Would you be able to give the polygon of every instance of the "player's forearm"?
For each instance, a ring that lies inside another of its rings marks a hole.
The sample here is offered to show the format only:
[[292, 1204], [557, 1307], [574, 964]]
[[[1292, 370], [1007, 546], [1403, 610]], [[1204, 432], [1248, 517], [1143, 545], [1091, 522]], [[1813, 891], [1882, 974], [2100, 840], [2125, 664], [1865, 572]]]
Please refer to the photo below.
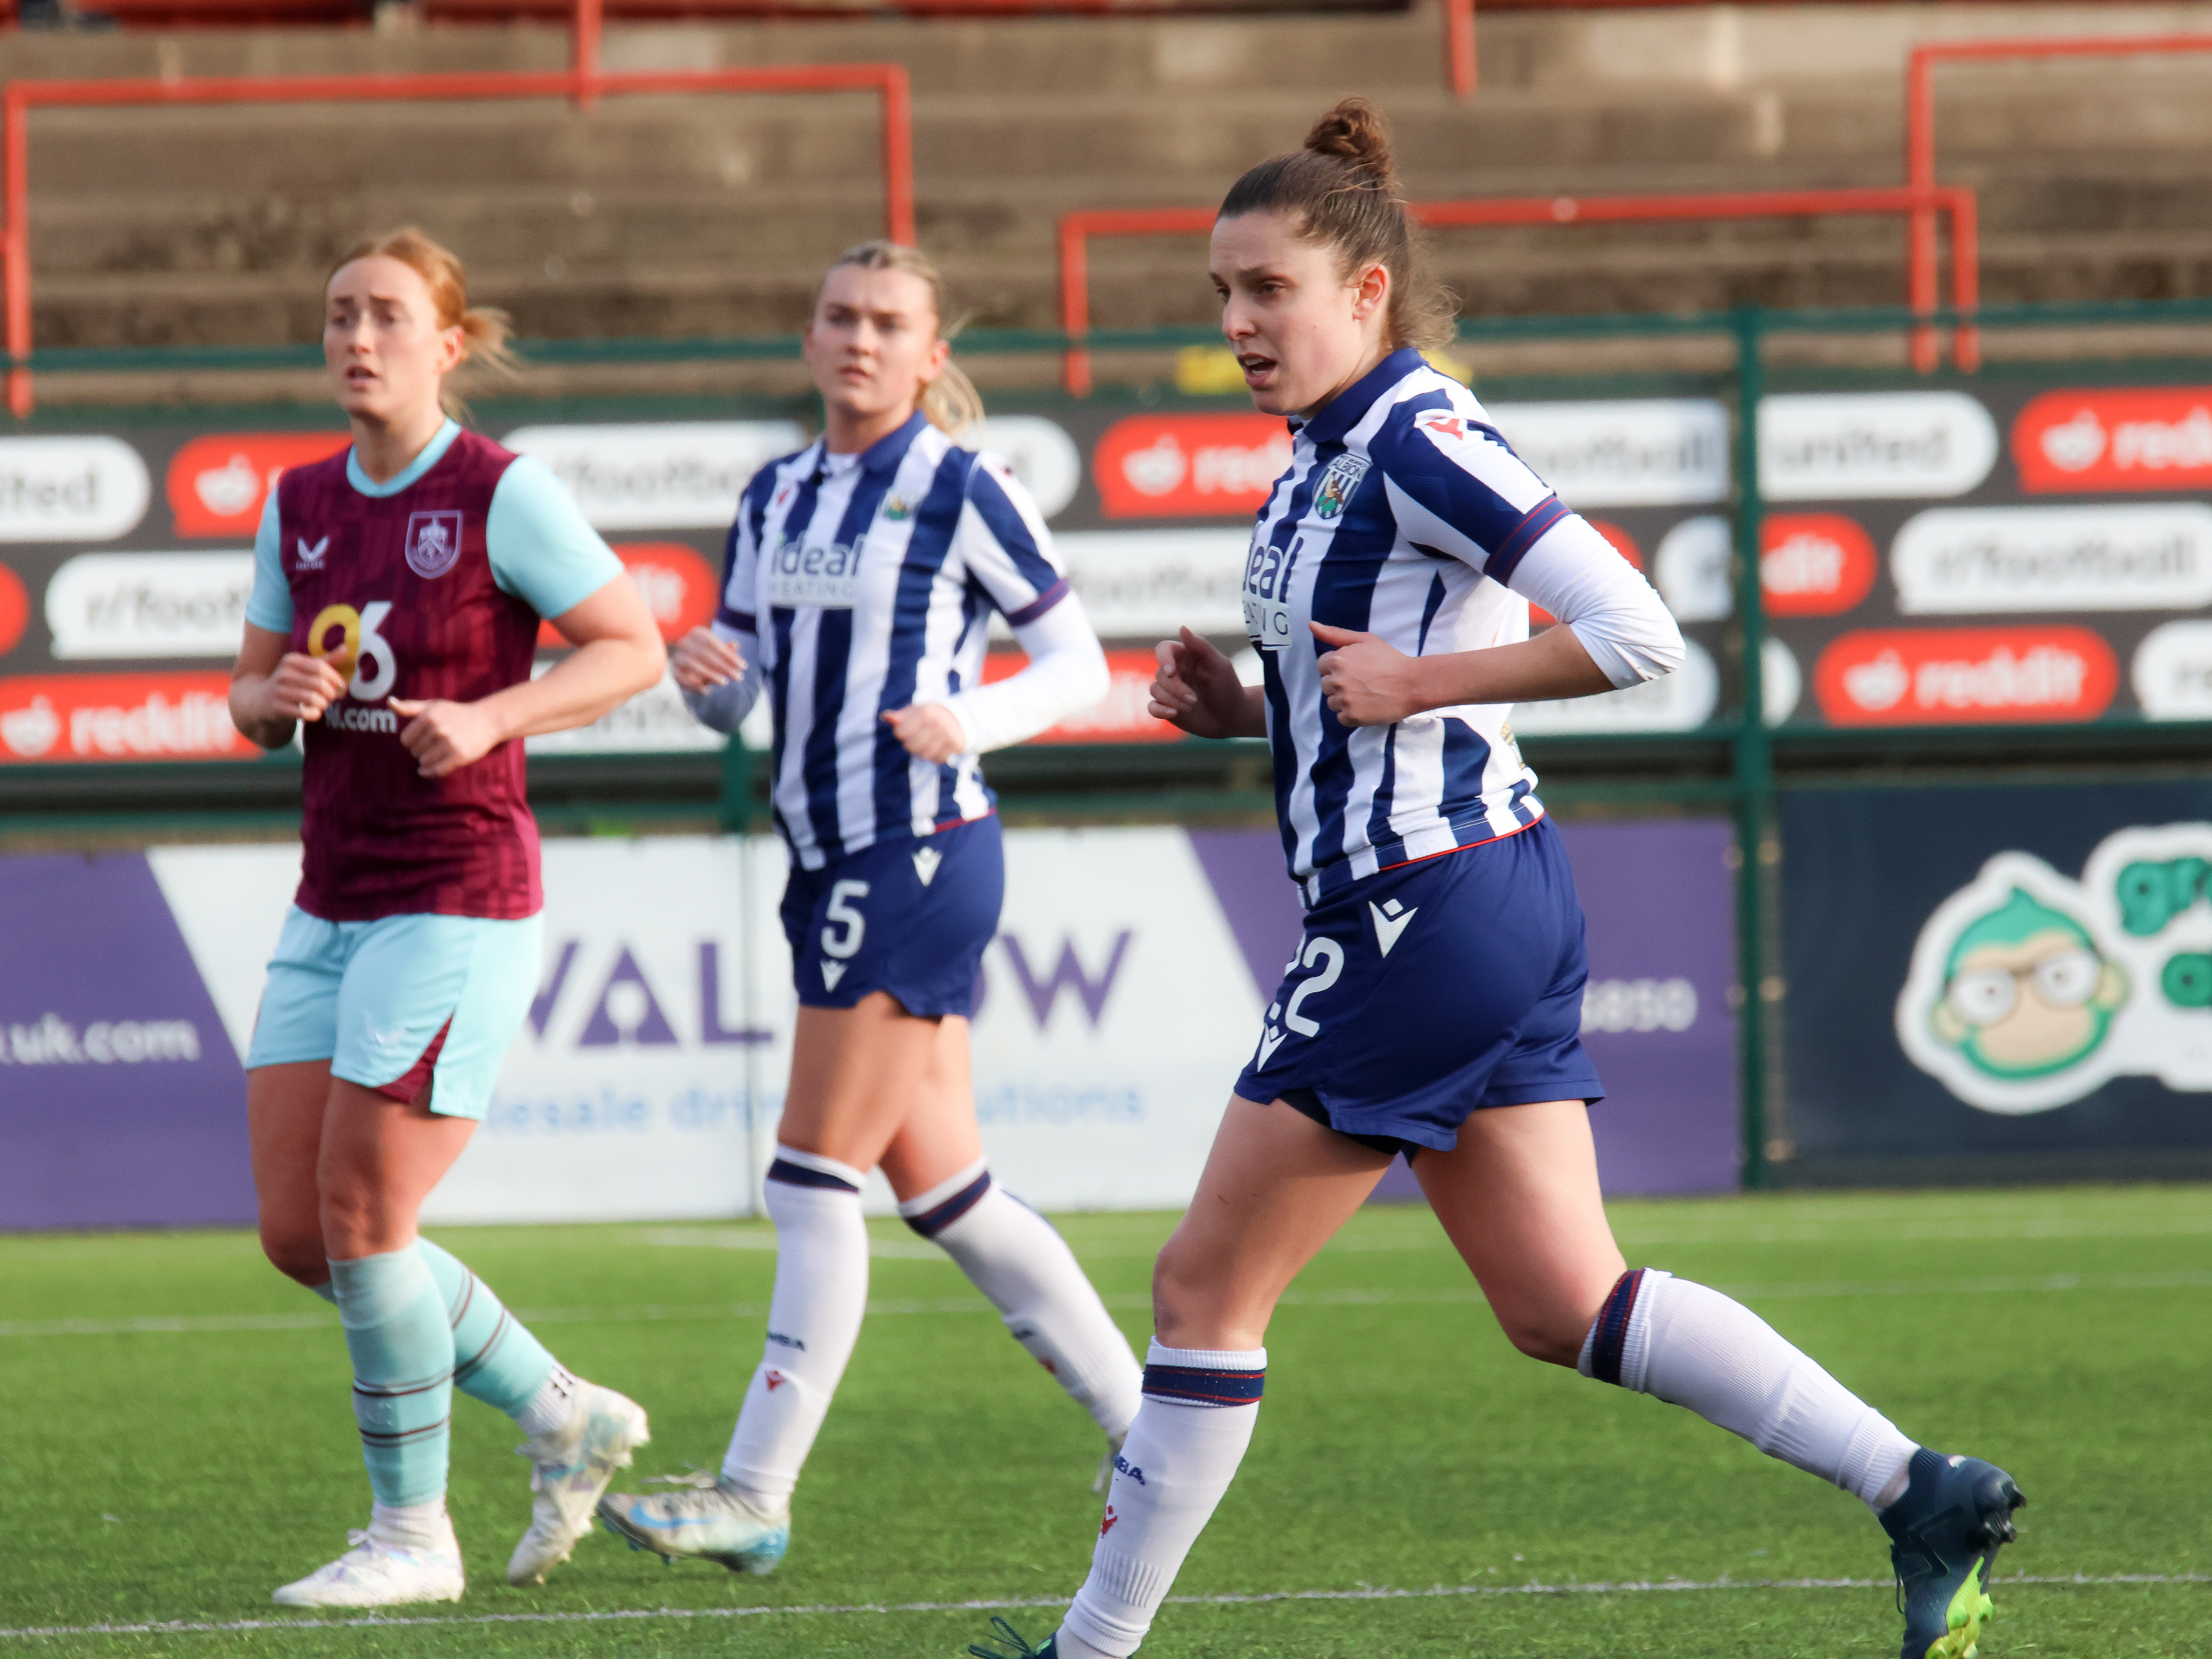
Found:
[[1413, 660], [1416, 709], [1427, 710], [1467, 704], [1502, 704], [1579, 697], [1616, 689], [1571, 628], [1554, 627], [1525, 641]]
[[591, 724], [657, 682], [665, 668], [666, 653], [659, 641], [610, 637], [586, 641], [538, 678], [507, 688], [478, 704], [495, 718], [504, 739], [530, 737]]
[[1243, 687], [1243, 703], [1237, 715], [1224, 735], [1235, 738], [1264, 738], [1267, 734], [1267, 715], [1264, 688], [1258, 686]]
[[228, 690], [228, 699], [231, 718], [240, 732], [262, 749], [273, 750], [292, 743], [297, 722], [292, 717], [276, 713], [270, 706], [270, 676], [247, 673], [233, 678]]

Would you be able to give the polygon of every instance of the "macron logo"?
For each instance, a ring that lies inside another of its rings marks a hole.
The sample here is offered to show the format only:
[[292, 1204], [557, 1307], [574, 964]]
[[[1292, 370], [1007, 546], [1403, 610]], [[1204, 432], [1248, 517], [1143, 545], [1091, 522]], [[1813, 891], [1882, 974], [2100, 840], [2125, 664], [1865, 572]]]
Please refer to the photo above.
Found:
[[847, 969], [848, 963], [842, 962], [825, 962], [821, 964], [821, 974], [825, 989], [835, 990]]
[[295, 538], [295, 568], [301, 571], [318, 571], [321, 569], [330, 538], [326, 536], [311, 547], [302, 537]]
[[1258, 1051], [1258, 1066], [1262, 1069], [1267, 1065], [1275, 1051], [1287, 1039], [1287, 1030], [1275, 1025], [1273, 1022], [1279, 1018], [1279, 1004], [1271, 1006], [1265, 1018]]
[[929, 886], [942, 861], [942, 855], [933, 848], [924, 847], [912, 854], [912, 860], [916, 874], [925, 888]]
[[1382, 955], [1387, 957], [1406, 928], [1418, 913], [1418, 908], [1407, 908], [1397, 899], [1390, 899], [1379, 907], [1370, 902], [1370, 908], [1375, 927], [1378, 946]]

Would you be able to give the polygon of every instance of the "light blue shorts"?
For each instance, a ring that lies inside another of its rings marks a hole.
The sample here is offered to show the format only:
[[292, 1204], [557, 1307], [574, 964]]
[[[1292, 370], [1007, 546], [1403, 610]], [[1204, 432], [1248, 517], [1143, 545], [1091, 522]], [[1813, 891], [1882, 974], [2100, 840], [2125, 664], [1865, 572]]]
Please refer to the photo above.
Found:
[[541, 974], [543, 917], [502, 921], [418, 913], [350, 923], [325, 921], [290, 908], [269, 972], [246, 1063], [247, 1067], [327, 1059], [333, 1076], [410, 1103], [430, 1085], [429, 1109], [440, 1115], [482, 1119], [503, 1058], [532, 1001]]

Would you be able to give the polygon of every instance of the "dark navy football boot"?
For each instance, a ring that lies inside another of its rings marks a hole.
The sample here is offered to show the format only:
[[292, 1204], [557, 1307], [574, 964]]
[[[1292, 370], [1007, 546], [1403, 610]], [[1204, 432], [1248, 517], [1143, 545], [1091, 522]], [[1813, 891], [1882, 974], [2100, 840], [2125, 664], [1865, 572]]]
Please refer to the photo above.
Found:
[[1906, 1619], [1901, 1659], [1974, 1659], [1981, 1626], [1993, 1613], [1989, 1577], [1997, 1550], [2017, 1536], [2011, 1513], [2026, 1502], [2008, 1473], [1984, 1460], [1940, 1454], [1923, 1448], [1910, 1460], [1908, 1490], [1878, 1517], [1891, 1538], [1899, 1610]]
[[990, 1645], [970, 1644], [966, 1652], [975, 1659], [1057, 1659], [1056, 1634], [1048, 1637], [1042, 1645], [1034, 1647], [1002, 1617], [994, 1615], [990, 1621], [993, 1630]]

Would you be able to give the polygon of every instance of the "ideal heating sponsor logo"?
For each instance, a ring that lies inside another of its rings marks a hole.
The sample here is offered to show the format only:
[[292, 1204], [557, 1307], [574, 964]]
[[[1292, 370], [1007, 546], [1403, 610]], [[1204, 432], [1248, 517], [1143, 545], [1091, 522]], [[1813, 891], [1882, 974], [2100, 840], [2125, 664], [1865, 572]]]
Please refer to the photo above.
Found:
[[134, 1065], [149, 1063], [198, 1061], [202, 1054], [198, 1027], [190, 1020], [95, 1020], [81, 1028], [51, 1011], [33, 1024], [12, 1024], [0, 1029], [0, 1065], [26, 1066]]
[[781, 608], [818, 607], [827, 609], [851, 609], [858, 603], [861, 549], [843, 544], [807, 548], [785, 539], [769, 554], [767, 590], [769, 605]]

